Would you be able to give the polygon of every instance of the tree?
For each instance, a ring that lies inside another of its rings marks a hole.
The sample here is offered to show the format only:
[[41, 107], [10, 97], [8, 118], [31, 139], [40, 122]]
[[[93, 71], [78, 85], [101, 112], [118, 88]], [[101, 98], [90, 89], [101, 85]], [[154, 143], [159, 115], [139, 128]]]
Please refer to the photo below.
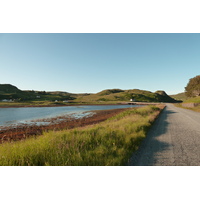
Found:
[[185, 88], [186, 96], [191, 97], [193, 97], [200, 96], [200, 75], [199, 75], [195, 77], [190, 79], [186, 87]]

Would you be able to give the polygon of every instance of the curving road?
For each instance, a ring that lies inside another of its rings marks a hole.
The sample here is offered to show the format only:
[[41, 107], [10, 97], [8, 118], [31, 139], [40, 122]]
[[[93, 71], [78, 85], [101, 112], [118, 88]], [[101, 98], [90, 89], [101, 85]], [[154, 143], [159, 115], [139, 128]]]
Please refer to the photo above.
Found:
[[137, 152], [133, 154], [130, 160], [128, 165], [135, 166], [200, 166], [200, 113], [189, 110], [176, 107], [171, 104], [166, 104], [166, 108], [165, 108], [148, 133], [146, 138]]

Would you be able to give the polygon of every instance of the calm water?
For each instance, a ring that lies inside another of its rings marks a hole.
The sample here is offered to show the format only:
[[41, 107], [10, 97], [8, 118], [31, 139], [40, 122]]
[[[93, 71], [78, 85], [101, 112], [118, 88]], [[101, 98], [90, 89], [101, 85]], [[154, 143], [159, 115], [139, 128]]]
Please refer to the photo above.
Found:
[[[27, 123], [28, 124], [33, 120], [43, 119], [56, 117], [64, 115], [72, 115], [72, 113], [74, 117], [79, 117], [87, 115], [90, 111], [97, 110], [101, 110], [116, 109], [120, 108], [139, 107], [135, 105], [109, 105], [105, 106], [101, 105], [103, 106], [76, 106], [56, 107], [38, 107], [10, 108], [0, 108], [0, 126], [7, 126], [15, 124], [23, 123]], [[82, 113], [87, 112], [89, 112], [85, 114]]]

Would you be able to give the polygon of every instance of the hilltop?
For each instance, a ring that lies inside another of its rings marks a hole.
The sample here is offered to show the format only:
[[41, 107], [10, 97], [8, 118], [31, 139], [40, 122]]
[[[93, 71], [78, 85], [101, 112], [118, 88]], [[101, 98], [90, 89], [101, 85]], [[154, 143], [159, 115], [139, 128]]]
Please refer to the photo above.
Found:
[[0, 100], [7, 99], [15, 99], [24, 98], [24, 95], [26, 95], [26, 92], [24, 92], [16, 87], [17, 86], [14, 86], [10, 84], [0, 84]]
[[130, 99], [135, 102], [170, 102], [172, 103], [177, 102], [175, 99], [167, 95], [165, 91], [161, 91], [161, 90], [155, 92], [145, 91], [147, 90], [132, 89], [128, 90], [114, 89], [110, 89], [104, 90], [95, 94], [88, 93], [80, 94], [76, 94], [65, 92], [58, 91], [52, 92], [41, 91], [25, 90], [24, 91], [19, 89], [15, 86], [8, 84], [0, 84], [0, 100], [7, 99], [9, 99], [20, 102], [35, 101], [39, 102], [40, 101], [63, 101], [67, 100], [68, 101], [70, 100], [71, 103], [94, 103], [92, 104], [99, 103], [109, 103], [107, 102], [113, 103], [124, 102], [130, 101]]
[[76, 100], [74, 101], [89, 102], [100, 102], [119, 101], [130, 101], [131, 98], [133, 100], [131, 101], [140, 102], [176, 102], [176, 100], [171, 97], [167, 95], [165, 91], [160, 91], [152, 92], [144, 90], [134, 89], [129, 90], [113, 89], [107, 89], [95, 94], [90, 94], [83, 96], [77, 96]]

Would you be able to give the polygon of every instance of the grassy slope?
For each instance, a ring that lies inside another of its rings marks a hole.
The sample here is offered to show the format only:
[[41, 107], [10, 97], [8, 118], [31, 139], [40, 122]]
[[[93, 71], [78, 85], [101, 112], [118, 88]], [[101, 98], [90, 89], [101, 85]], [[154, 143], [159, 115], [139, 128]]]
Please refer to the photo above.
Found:
[[103, 103], [111, 101], [116, 102], [124, 101], [128, 101], [131, 99], [135, 99], [135, 101], [142, 102], [174, 102], [174, 99], [173, 99], [166, 94], [161, 91], [156, 91], [158, 92], [153, 93], [149, 91], [141, 90], [137, 89], [129, 90], [112, 89], [108, 90], [105, 90], [95, 94], [93, 94], [82, 96], [77, 97], [76, 102], [105, 102]]
[[196, 97], [190, 98], [183, 102], [186, 103], [200, 103], [200, 96], [198, 97]]
[[140, 143], [145, 136], [149, 128], [161, 110], [161, 107], [157, 106], [148, 106], [135, 109], [131, 109], [123, 112], [116, 116], [111, 118], [104, 122], [94, 125], [75, 129], [56, 132], [49, 132], [35, 139], [34, 138], [12, 143], [5, 143], [0, 146], [0, 165], [8, 166], [12, 165], [16, 166], [21, 165], [46, 165], [59, 166], [66, 165], [70, 166], [93, 165], [97, 166], [98, 165], [104, 166], [109, 165], [125, 165], [133, 152], [138, 149]]
[[183, 93], [179, 93], [175, 95], [170, 95], [170, 97], [175, 98], [173, 99], [184, 101], [188, 99], [185, 94], [184, 91]]
[[[194, 98], [189, 98], [182, 103], [199, 103], [200, 104], [200, 97], [192, 97]], [[181, 105], [183, 104], [174, 104], [177, 106], [182, 108], [189, 109], [195, 111], [200, 112], [200, 105], [196, 106], [197, 107], [185, 107]]]

